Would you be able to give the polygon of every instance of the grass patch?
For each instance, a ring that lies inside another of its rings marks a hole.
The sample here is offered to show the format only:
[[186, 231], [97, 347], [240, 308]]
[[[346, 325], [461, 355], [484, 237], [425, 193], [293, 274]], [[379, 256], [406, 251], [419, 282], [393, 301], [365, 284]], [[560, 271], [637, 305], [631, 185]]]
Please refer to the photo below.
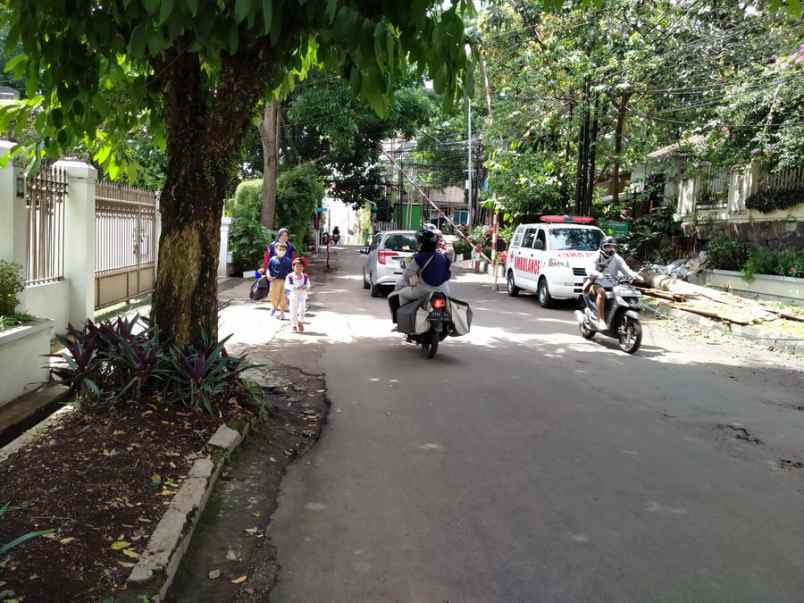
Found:
[[24, 313], [16, 313], [8, 315], [0, 315], [0, 332], [15, 327], [30, 323], [36, 320], [35, 317]]

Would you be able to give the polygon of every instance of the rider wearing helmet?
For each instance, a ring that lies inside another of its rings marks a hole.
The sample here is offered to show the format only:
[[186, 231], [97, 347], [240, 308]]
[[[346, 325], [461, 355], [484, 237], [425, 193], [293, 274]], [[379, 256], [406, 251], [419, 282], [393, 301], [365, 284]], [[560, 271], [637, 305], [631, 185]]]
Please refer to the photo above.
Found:
[[634, 280], [643, 280], [641, 276], [630, 269], [626, 262], [617, 252], [617, 242], [616, 238], [609, 236], [603, 239], [599, 252], [588, 269], [589, 278], [584, 288], [586, 294], [595, 294], [598, 319], [597, 326], [600, 331], [608, 328], [605, 321], [605, 303], [606, 295], [604, 287], [596, 282], [601, 277], [607, 277], [616, 278], [622, 274]]
[[442, 291], [449, 294], [448, 282], [451, 277], [451, 262], [447, 256], [437, 252], [437, 235], [430, 230], [425, 229], [416, 234], [419, 245], [419, 251], [410, 260], [400, 281], [403, 287], [398, 291], [401, 305], [417, 300], [432, 291]]

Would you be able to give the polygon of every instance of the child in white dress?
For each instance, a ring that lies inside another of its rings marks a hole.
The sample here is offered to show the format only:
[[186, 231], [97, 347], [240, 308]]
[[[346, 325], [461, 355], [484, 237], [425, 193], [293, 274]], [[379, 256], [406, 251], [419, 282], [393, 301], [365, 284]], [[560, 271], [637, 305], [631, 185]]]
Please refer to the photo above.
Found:
[[290, 311], [290, 320], [294, 331], [300, 332], [304, 332], [304, 318], [306, 310], [306, 302], [307, 292], [310, 287], [310, 281], [309, 276], [304, 273], [304, 265], [300, 258], [296, 258], [293, 263], [293, 271], [288, 276], [285, 281], [285, 287], [289, 299]]

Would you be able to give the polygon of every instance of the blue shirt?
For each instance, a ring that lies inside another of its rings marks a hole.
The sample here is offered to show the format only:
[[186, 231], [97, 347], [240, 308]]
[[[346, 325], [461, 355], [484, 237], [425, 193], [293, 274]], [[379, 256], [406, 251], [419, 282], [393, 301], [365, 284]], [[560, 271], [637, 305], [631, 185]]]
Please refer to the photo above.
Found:
[[271, 278], [276, 278], [285, 279], [292, 270], [292, 262], [288, 254], [283, 257], [273, 256], [269, 262], [268, 271]]
[[451, 263], [449, 259], [445, 254], [437, 252], [419, 252], [413, 256], [417, 266], [422, 268], [420, 275], [422, 280], [428, 285], [434, 287], [438, 287], [450, 279], [451, 275], [450, 267]]

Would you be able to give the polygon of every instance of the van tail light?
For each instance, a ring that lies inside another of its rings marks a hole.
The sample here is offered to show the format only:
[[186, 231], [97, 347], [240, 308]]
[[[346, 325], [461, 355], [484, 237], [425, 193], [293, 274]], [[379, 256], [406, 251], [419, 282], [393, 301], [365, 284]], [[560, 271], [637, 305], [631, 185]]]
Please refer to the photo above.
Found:
[[385, 266], [387, 258], [396, 257], [400, 256], [397, 252], [391, 251], [386, 251], [382, 250], [378, 252], [378, 262]]
[[438, 310], [443, 310], [446, 306], [446, 300], [443, 296], [437, 295], [439, 296], [434, 296], [431, 300], [431, 305], [433, 309]]

